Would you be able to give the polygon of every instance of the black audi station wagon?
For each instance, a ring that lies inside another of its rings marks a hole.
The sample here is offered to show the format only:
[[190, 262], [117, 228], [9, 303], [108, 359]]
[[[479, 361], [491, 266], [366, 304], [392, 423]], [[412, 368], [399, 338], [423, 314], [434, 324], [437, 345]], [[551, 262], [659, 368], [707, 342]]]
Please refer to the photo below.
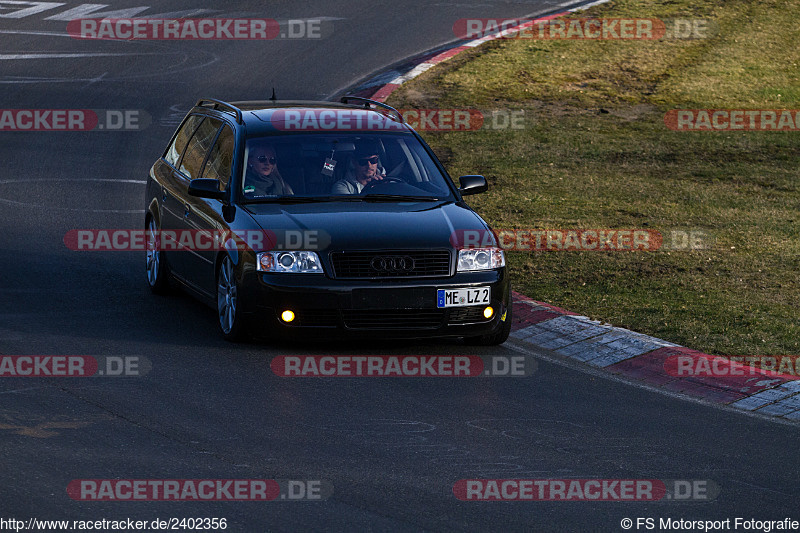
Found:
[[508, 338], [511, 322], [511, 294], [504, 254], [487, 223], [465, 203], [461, 197], [488, 190], [483, 176], [462, 176], [457, 188], [429, 147], [393, 107], [363, 98], [344, 97], [340, 103], [272, 101], [228, 103], [212, 99], [200, 100], [183, 121], [160, 158], [152, 166], [146, 188], [147, 280], [154, 293], [163, 293], [175, 282], [216, 309], [223, 337], [233, 341], [253, 333], [260, 336], [400, 338], [462, 337], [471, 344], [498, 345]]

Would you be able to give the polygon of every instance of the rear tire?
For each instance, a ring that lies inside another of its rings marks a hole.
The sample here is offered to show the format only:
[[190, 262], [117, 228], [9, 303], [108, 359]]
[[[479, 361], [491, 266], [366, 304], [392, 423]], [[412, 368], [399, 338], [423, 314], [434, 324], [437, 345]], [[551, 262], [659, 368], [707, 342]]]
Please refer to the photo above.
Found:
[[464, 338], [465, 344], [480, 346], [493, 346], [502, 344], [507, 340], [510, 334], [512, 321], [512, 314], [513, 302], [509, 298], [509, 304], [506, 311], [505, 320], [501, 322], [499, 327], [495, 332], [484, 335], [473, 337], [468, 337]]
[[165, 260], [163, 253], [159, 248], [158, 228], [154, 216], [149, 216], [147, 222], [146, 274], [149, 287], [154, 294], [167, 294], [170, 290], [170, 274], [169, 267]]

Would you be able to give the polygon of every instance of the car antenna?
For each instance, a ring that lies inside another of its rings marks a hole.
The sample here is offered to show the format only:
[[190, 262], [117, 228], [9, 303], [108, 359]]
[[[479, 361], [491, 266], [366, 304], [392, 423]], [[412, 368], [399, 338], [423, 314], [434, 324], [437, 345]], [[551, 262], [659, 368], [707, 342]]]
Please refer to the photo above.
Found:
[[277, 101], [276, 92], [275, 93], [275, 89], [273, 86], [272, 90], [272, 94], [270, 98], [271, 101]]

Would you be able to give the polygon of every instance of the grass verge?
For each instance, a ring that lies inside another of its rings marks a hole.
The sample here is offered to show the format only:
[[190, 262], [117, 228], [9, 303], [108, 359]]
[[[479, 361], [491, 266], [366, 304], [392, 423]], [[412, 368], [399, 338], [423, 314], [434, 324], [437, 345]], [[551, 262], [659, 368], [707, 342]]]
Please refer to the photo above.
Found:
[[496, 40], [451, 59], [399, 88], [387, 101], [400, 108], [477, 108], [486, 111], [525, 110], [525, 129], [422, 133], [454, 176], [483, 172], [490, 181], [490, 192], [468, 200], [495, 228], [642, 228], [660, 231], [667, 237], [674, 229], [705, 232], [707, 249], [690, 251], [662, 250], [655, 252], [509, 252], [514, 288], [527, 295], [611, 323], [714, 354], [729, 355], [800, 354], [800, 240], [797, 233], [800, 216], [800, 132], [685, 132], [668, 130], [663, 121], [668, 109], [800, 109], [800, 32], [793, 14], [800, 12], [800, 0], [746, 1], [618, 0], [593, 8], [579, 16], [710, 19], [716, 34], [705, 39], [642, 41], [590, 41]]

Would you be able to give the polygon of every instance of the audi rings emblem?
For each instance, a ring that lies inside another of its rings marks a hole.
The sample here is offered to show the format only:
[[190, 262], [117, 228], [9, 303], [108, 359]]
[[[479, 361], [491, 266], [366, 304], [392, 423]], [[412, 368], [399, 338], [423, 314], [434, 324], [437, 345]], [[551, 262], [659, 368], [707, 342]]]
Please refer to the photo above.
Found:
[[373, 269], [379, 272], [392, 273], [406, 273], [410, 272], [414, 269], [415, 263], [413, 258], [409, 256], [375, 256], [372, 260], [370, 264]]

